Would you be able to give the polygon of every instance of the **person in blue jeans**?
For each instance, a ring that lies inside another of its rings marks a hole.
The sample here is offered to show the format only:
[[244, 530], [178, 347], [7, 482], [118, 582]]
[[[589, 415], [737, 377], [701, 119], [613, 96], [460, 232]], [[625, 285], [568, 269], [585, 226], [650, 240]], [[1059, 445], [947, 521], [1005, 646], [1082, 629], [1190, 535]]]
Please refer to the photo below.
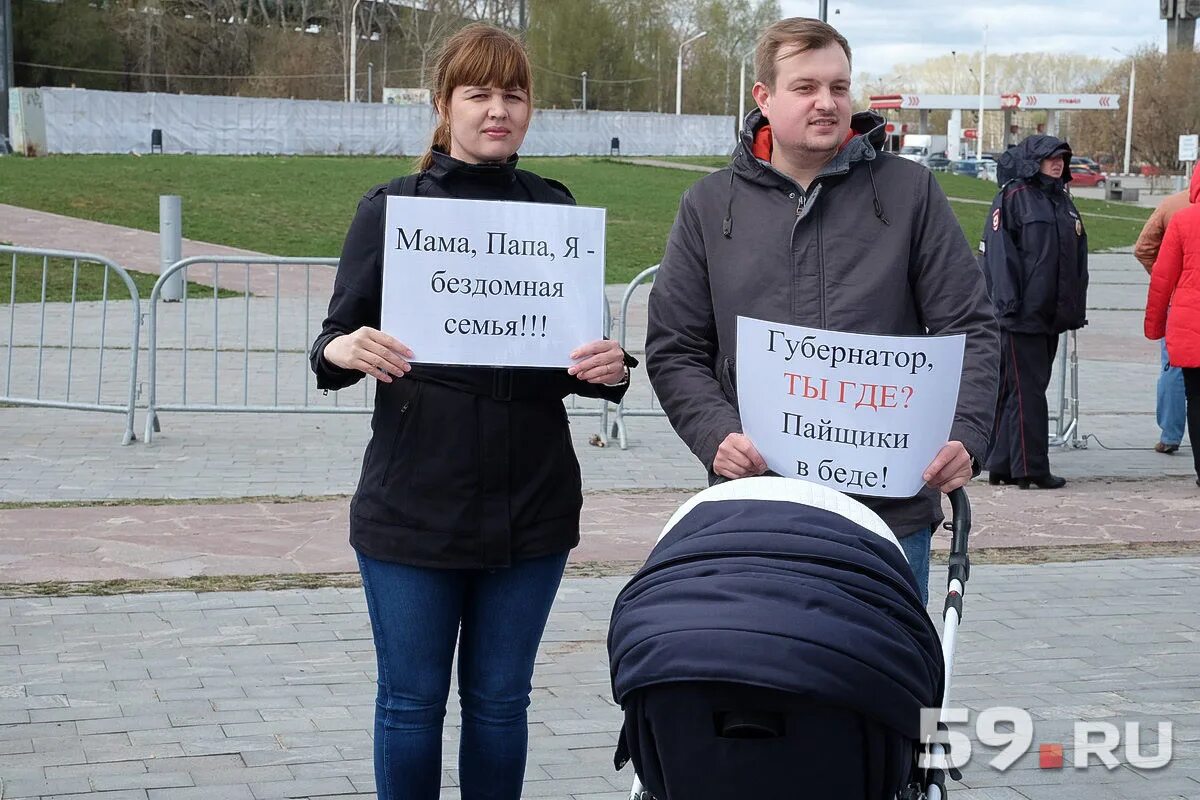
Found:
[[[374, 734], [375, 785], [380, 800], [438, 800], [441, 791], [443, 726], [456, 648], [462, 717], [457, 779], [463, 800], [520, 800], [528, 745], [527, 715], [537, 649], [571, 549], [579, 543], [582, 480], [562, 399], [573, 394], [618, 402], [627, 390], [632, 359], [615, 343], [604, 339], [581, 345], [568, 355], [574, 365], [562, 370], [414, 364], [412, 350], [380, 329], [385, 213], [388, 195], [530, 203], [574, 204], [567, 187], [516, 167], [531, 115], [531, 65], [521, 44], [513, 35], [479, 23], [450, 36], [434, 63], [435, 103], [440, 120], [418, 174], [375, 187], [360, 202], [343, 247], [327, 318], [312, 348], [311, 361], [319, 389], [341, 389], [369, 376], [377, 381], [372, 434], [350, 510], [350, 542], [356, 551], [376, 648], [378, 681]], [[482, 300], [479, 314], [494, 314]]]
[[[1168, 455], [1178, 451], [1185, 431], [1186, 415], [1186, 398], [1183, 374], [1179, 368], [1170, 366], [1165, 341], [1161, 344], [1162, 368], [1157, 383], [1156, 422], [1162, 433], [1154, 447], [1155, 452]], [[1190, 205], [1190, 193], [1186, 190], [1166, 197], [1147, 220], [1134, 246], [1134, 256], [1143, 265], [1148, 275], [1152, 274], [1169, 223], [1176, 214]]]
[[1162, 368], [1157, 383], [1156, 421], [1161, 431], [1159, 441], [1155, 446], [1154, 451], [1165, 454], [1171, 454], [1177, 451], [1183, 439], [1187, 414], [1186, 398], [1183, 374], [1181, 368], [1170, 366], [1165, 339], [1160, 342]]

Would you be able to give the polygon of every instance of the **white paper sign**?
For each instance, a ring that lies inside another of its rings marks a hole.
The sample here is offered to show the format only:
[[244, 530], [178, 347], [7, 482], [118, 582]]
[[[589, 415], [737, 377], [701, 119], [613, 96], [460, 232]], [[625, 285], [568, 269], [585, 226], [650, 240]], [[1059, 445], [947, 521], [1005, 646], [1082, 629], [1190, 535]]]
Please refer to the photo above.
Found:
[[1180, 135], [1179, 140], [1179, 151], [1178, 160], [1185, 162], [1193, 162], [1197, 161], [1200, 154], [1200, 135], [1194, 134], [1190, 135]]
[[924, 486], [923, 472], [947, 441], [957, 403], [965, 341], [965, 335], [905, 337], [864, 335], [826, 331], [738, 317], [737, 336], [737, 390], [742, 427], [772, 470], [783, 476], [804, 479], [851, 494], [910, 498]]
[[579, 346], [604, 336], [604, 277], [605, 209], [548, 204], [389, 196], [386, 209], [381, 329], [411, 347], [416, 363], [538, 367], [570, 367], [569, 353]]

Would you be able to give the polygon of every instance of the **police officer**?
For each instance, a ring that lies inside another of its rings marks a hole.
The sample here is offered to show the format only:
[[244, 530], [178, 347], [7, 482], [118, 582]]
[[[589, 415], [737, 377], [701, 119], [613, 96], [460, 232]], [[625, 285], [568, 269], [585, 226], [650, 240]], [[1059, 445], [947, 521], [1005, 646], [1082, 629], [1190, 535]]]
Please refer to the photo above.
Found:
[[1016, 483], [1021, 488], [1058, 489], [1067, 481], [1050, 473], [1047, 391], [1060, 334], [1086, 325], [1087, 239], [1082, 220], [1067, 190], [1072, 152], [1069, 144], [1049, 135], [1032, 135], [1002, 155], [997, 166], [1002, 187], [992, 204], [981, 245], [985, 270], [1001, 334], [1001, 382], [994, 435], [986, 462], [991, 485]]

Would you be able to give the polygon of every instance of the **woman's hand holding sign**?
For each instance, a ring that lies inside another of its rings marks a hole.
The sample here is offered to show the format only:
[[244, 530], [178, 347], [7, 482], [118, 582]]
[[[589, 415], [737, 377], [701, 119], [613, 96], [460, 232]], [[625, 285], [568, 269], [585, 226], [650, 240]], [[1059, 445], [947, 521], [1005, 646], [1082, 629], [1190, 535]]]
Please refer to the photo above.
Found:
[[619, 385], [627, 379], [624, 351], [617, 342], [610, 340], [598, 340], [575, 349], [569, 356], [579, 362], [568, 368], [567, 372], [578, 379], [590, 383], [608, 385]]
[[973, 476], [972, 459], [962, 442], [952, 441], [945, 445], [924, 472], [923, 477], [927, 485], [947, 494], [966, 485]]
[[412, 368], [406, 359], [414, 357], [412, 351], [404, 344], [391, 336], [373, 328], [363, 326], [353, 333], [341, 335], [329, 341], [324, 350], [323, 357], [330, 363], [341, 368], [358, 370], [383, 382], [390, 383], [395, 378], [403, 377]]

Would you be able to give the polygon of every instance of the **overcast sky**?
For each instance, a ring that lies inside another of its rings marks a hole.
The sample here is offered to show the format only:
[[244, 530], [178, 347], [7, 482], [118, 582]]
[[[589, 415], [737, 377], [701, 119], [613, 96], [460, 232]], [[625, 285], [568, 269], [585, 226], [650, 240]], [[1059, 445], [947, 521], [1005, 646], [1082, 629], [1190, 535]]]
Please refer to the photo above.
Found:
[[[1115, 47], [1128, 52], [1144, 44], [1156, 44], [1164, 50], [1166, 41], [1165, 22], [1158, 18], [1158, 3], [1150, 0], [920, 0], [829, 0], [830, 22], [846, 36], [853, 50], [856, 79], [861, 72], [887, 75], [897, 64], [917, 62], [953, 51], [977, 52], [981, 49], [984, 23], [989, 24], [988, 52], [1010, 53], [1035, 51], [1066, 52], [1120, 59], [1110, 48]], [[780, 0], [784, 16], [818, 16], [819, 0]]]

